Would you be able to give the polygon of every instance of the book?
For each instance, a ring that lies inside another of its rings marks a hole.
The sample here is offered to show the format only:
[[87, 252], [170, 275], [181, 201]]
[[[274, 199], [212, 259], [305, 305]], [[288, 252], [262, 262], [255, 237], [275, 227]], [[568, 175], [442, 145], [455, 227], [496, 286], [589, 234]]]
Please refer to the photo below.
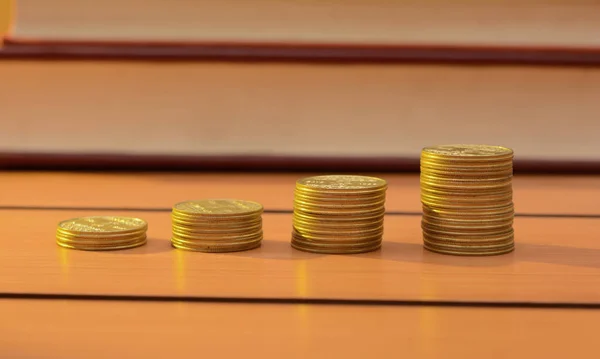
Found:
[[46, 154], [200, 156], [266, 156], [320, 158], [418, 158], [422, 146], [449, 143], [475, 143], [503, 145], [514, 149], [517, 158], [534, 160], [597, 161], [600, 145], [596, 137], [600, 130], [600, 67], [472, 66], [405, 64], [368, 64], [152, 61], [70, 60], [47, 61], [0, 59], [0, 105], [3, 120], [0, 126], [0, 152], [4, 154], [42, 153]]
[[343, 44], [508, 46], [527, 47], [596, 47], [600, 45], [600, 2], [593, 0], [492, 0], [488, 1], [466, 0], [456, 1], [434, 0], [421, 1], [373, 0], [318, 1], [280, 0], [111, 0], [95, 1], [65, 0], [19, 0], [10, 38], [58, 41], [205, 42]]

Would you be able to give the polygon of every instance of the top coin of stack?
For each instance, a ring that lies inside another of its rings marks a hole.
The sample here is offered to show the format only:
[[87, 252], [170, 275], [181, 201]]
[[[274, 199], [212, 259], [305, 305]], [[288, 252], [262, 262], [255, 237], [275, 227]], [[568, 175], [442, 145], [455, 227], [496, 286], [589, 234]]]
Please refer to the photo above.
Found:
[[81, 250], [114, 250], [131, 248], [140, 246], [146, 243], [146, 233], [148, 226], [144, 220], [137, 218], [106, 216], [95, 216], [70, 219], [59, 223], [56, 233], [57, 244], [62, 247]]
[[172, 209], [172, 245], [180, 249], [207, 252], [228, 252], [249, 250], [260, 246], [263, 237], [262, 224], [263, 205], [254, 202], [230, 199], [206, 199], [208, 200], [190, 201], [178, 203]]
[[513, 151], [504, 147], [480, 145], [445, 145], [424, 148], [421, 153], [421, 197], [423, 208], [422, 224], [424, 245], [426, 249], [440, 253], [460, 255], [491, 255], [507, 253], [514, 249], [514, 232], [512, 227], [514, 214], [512, 195]]
[[294, 248], [305, 251], [320, 253], [343, 254], [368, 252], [380, 248], [382, 240], [385, 197], [387, 186], [387, 182], [379, 178], [360, 176], [338, 175], [330, 175], [305, 178], [297, 181], [295, 191], [292, 239], [291, 243]]

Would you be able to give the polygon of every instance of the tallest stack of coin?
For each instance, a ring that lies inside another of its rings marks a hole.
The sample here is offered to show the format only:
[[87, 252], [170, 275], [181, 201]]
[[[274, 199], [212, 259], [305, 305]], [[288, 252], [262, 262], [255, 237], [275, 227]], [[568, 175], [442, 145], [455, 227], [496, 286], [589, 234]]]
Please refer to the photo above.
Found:
[[294, 203], [292, 243], [293, 247], [300, 250], [319, 253], [343, 254], [358, 253], [376, 250], [381, 246], [383, 231], [383, 223], [385, 198], [387, 186], [386, 181], [374, 177], [343, 175], [331, 175], [311, 177], [298, 180], [296, 184]]
[[514, 249], [514, 232], [512, 227], [514, 214], [512, 195], [513, 151], [504, 147], [479, 145], [443, 145], [424, 148], [421, 153], [421, 197], [423, 208], [422, 224], [424, 248], [439, 253], [461, 255], [491, 255], [507, 253]]

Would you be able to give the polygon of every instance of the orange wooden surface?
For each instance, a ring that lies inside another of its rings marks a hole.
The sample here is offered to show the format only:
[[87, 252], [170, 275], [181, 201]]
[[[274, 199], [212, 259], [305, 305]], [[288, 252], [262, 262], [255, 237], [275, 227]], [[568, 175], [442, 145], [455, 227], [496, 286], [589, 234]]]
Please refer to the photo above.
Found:
[[465, 359], [496, 358], [598, 358], [600, 349], [595, 343], [600, 324], [600, 311], [448, 308], [416, 307], [381, 307], [221, 304], [49, 301], [0, 301], [0, 352], [4, 358], [312, 358], [457, 358]]
[[94, 252], [68, 250], [57, 246], [54, 237], [55, 226], [61, 220], [77, 216], [101, 214], [106, 212], [64, 211], [0, 211], [0, 241], [0, 281], [3, 291], [17, 293], [51, 293], [96, 294], [286, 298], [386, 299], [399, 300], [519, 301], [554, 302], [600, 302], [600, 219], [516, 218], [515, 225], [517, 247], [514, 253], [501, 256], [473, 258], [449, 256], [431, 253], [422, 249], [419, 216], [386, 216], [384, 245], [380, 251], [357, 255], [323, 255], [301, 252], [290, 247], [291, 214], [263, 214], [265, 238], [261, 248], [244, 252], [220, 254], [181, 251], [170, 247], [170, 215], [165, 213], [109, 212], [142, 217], [149, 222], [149, 243], [144, 247], [124, 251]]
[[[168, 209], [175, 201], [206, 197], [236, 197], [259, 200], [269, 209], [290, 209], [294, 182], [300, 175], [135, 174], [0, 173], [0, 357], [46, 358], [196, 356], [204, 354], [228, 356], [273, 357], [343, 356], [360, 358], [389, 356], [466, 358], [497, 357], [598, 357], [598, 350], [590, 339], [600, 326], [600, 312], [593, 309], [531, 309], [520, 302], [600, 305], [600, 177], [515, 177], [515, 204], [517, 212], [564, 215], [568, 217], [518, 216], [515, 220], [516, 252], [502, 256], [474, 258], [446, 256], [422, 250], [419, 215], [386, 215], [384, 245], [380, 251], [356, 255], [321, 255], [301, 252], [290, 248], [291, 214], [263, 214], [265, 238], [262, 248], [246, 252], [210, 254], [174, 250], [169, 244], [170, 220]], [[106, 214], [138, 216], [149, 221], [149, 242], [145, 247], [116, 252], [84, 252], [59, 248], [54, 241], [55, 224], [69, 217]], [[186, 303], [189, 297], [228, 297], [244, 302], [247, 298], [415, 300], [416, 306], [330, 305]], [[419, 212], [418, 176], [405, 175], [381, 175], [390, 181], [388, 210]], [[154, 296], [178, 296], [182, 303], [110, 300], [87, 301], [46, 299], [46, 294]], [[522, 308], [459, 308], [422, 306], [423, 301], [500, 302]], [[14, 293], [42, 295], [36, 299], [2, 299]], [[588, 214], [589, 218], [578, 218], [574, 214]]]
[[[169, 208], [177, 201], [209, 197], [227, 197], [242, 198], [259, 201], [268, 209], [291, 209], [295, 180], [311, 174], [169, 174], [137, 173], [133, 174], [61, 173], [28, 173], [10, 172], [0, 174], [0, 206], [65, 206], [90, 207]], [[553, 213], [600, 214], [600, 176], [515, 176], [513, 185], [516, 211], [524, 213]], [[397, 211], [420, 211], [419, 188], [419, 176], [415, 175], [381, 174], [389, 183], [387, 209]]]

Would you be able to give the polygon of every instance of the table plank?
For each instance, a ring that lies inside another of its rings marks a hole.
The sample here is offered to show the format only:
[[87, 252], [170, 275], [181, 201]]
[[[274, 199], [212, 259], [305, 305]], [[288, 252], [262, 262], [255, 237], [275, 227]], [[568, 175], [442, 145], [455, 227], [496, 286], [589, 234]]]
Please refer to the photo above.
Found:
[[379, 307], [181, 303], [7, 300], [0, 300], [0, 344], [2, 355], [8, 358], [104, 358], [111, 357], [162, 358], [233, 357], [282, 358], [398, 358], [483, 358], [492, 356], [496, 358], [597, 358], [600, 351], [594, 340], [600, 327], [600, 311], [411, 307]]
[[[199, 174], [117, 173], [112, 174], [44, 172], [1, 172], [0, 177], [0, 206], [54, 206], [79, 207], [160, 208], [171, 208], [174, 203], [186, 200], [204, 198], [238, 198], [258, 201], [269, 209], [291, 209], [295, 180], [311, 174], [248, 174], [226, 173]], [[600, 176], [514, 176], [514, 194], [516, 210], [521, 213], [570, 214], [600, 214], [598, 200], [600, 193]], [[374, 174], [387, 180], [389, 184], [386, 206], [389, 211], [421, 212], [419, 192], [419, 176], [412, 174]]]
[[386, 216], [385, 241], [381, 251], [357, 255], [321, 255], [301, 252], [290, 248], [291, 214], [267, 214], [263, 215], [265, 239], [262, 247], [253, 251], [223, 254], [188, 252], [170, 248], [170, 218], [168, 213], [114, 213], [143, 217], [149, 222], [149, 244], [132, 250], [109, 252], [85, 252], [59, 248], [54, 241], [55, 225], [62, 219], [96, 213], [81, 211], [5, 211], [0, 211], [0, 269], [0, 287], [4, 293], [43, 293], [236, 297], [267, 298], [309, 298], [431, 301], [435, 300], [464, 301], [600, 303], [600, 219], [544, 218], [517, 217], [515, 225], [517, 247], [514, 253], [493, 257], [468, 258], [442, 255], [422, 250], [420, 231], [420, 218], [416, 216]]

